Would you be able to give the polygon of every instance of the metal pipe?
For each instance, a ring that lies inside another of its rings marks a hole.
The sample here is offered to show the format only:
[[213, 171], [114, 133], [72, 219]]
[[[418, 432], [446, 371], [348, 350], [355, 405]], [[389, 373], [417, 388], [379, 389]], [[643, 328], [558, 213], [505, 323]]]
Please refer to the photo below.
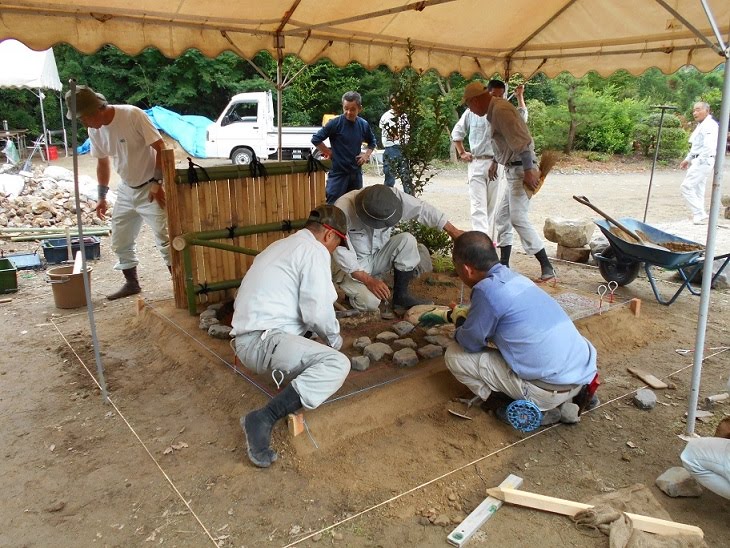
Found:
[[661, 132], [663, 125], [663, 121], [666, 110], [676, 110], [677, 107], [666, 105], [660, 105], [652, 107], [661, 109], [660, 121], [658, 129], [654, 156], [653, 159], [649, 184], [647, 195], [643, 220], [644, 224], [646, 221], [649, 202], [654, 174], [660, 146]]

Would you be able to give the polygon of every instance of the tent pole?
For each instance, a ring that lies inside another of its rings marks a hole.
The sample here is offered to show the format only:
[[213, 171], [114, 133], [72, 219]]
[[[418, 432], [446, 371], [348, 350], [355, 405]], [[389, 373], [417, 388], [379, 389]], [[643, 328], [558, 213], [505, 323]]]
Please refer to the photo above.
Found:
[[100, 352], [94, 315], [94, 311], [90, 293], [90, 281], [87, 269], [82, 218], [81, 216], [78, 163], [77, 142], [76, 92], [76, 83], [75, 79], [70, 79], [69, 84], [71, 101], [69, 106], [73, 115], [71, 126], [72, 137], [74, 185], [75, 201], [79, 234], [80, 251], [82, 260], [82, 274], [91, 334], [98, 377], [98, 383], [100, 387], [103, 403], [109, 403], [105, 374]]
[[60, 118], [61, 118], [64, 141], [65, 154], [68, 158], [68, 137], [66, 132], [65, 123], [65, 118], [63, 105], [62, 94], [63, 96], [62, 90], [59, 90], [59, 98]]
[[284, 39], [282, 35], [276, 35], [277, 45], [277, 64], [276, 71], [277, 117], [277, 128], [278, 146], [277, 159], [280, 163], [283, 157], [282, 154], [282, 133], [283, 129], [282, 118], [282, 79], [283, 57], [283, 41]]
[[38, 94], [40, 105], [43, 133], [41, 138], [46, 150], [46, 160], [48, 163], [49, 157], [49, 153], [48, 136], [45, 117], [44, 108], [43, 103], [44, 95], [40, 87], [38, 90]]
[[697, 332], [696, 337], [691, 387], [689, 397], [686, 433], [690, 435], [694, 433], [704, 351], [705, 339], [715, 252], [715, 244], [721, 201], [723, 172], [730, 113], [730, 50], [726, 49], [724, 53], [725, 59], [721, 109], [718, 121], [719, 129], [713, 176], [711, 200], [706, 247], [701, 290]]

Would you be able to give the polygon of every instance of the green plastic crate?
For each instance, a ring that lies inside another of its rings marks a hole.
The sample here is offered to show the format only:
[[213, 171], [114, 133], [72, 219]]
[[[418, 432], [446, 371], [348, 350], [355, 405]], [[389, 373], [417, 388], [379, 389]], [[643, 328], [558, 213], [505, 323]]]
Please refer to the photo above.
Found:
[[0, 258], [0, 293], [8, 293], [17, 292], [17, 269], [8, 258]]

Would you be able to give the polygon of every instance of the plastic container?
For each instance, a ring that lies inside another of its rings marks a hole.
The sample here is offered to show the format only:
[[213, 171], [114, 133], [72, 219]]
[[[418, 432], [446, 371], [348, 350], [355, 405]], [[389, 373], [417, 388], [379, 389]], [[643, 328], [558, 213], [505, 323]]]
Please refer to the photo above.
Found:
[[[80, 242], [78, 237], [72, 237], [71, 240], [73, 256], [69, 258], [67, 248], [67, 242], [66, 238], [47, 239], [42, 241], [41, 245], [45, 258], [48, 263], [57, 264], [69, 260], [74, 260], [76, 252], [80, 250]], [[84, 241], [87, 260], [94, 260], [100, 258], [100, 239], [95, 236], [85, 236]]]
[[[48, 281], [51, 285], [56, 308], [67, 309], [78, 308], [86, 306], [86, 298], [83, 279], [83, 273], [73, 274], [73, 265], [50, 268], [47, 272]], [[89, 278], [89, 284], [91, 284], [91, 277], [92, 267], [87, 267]]]
[[58, 148], [55, 146], [48, 146], [48, 151], [47, 149], [48, 157], [48, 161], [58, 160]]
[[17, 291], [17, 269], [8, 258], [2, 258], [0, 261], [0, 293], [11, 293]]

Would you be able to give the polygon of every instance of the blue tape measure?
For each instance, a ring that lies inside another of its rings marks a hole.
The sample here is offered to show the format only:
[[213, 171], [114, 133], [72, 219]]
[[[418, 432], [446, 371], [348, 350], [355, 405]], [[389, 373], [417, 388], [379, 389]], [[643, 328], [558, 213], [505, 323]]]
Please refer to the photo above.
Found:
[[516, 429], [525, 432], [529, 432], [535, 430], [541, 425], [542, 417], [542, 413], [538, 407], [533, 402], [526, 400], [515, 400], [507, 406], [507, 418], [510, 424]]

